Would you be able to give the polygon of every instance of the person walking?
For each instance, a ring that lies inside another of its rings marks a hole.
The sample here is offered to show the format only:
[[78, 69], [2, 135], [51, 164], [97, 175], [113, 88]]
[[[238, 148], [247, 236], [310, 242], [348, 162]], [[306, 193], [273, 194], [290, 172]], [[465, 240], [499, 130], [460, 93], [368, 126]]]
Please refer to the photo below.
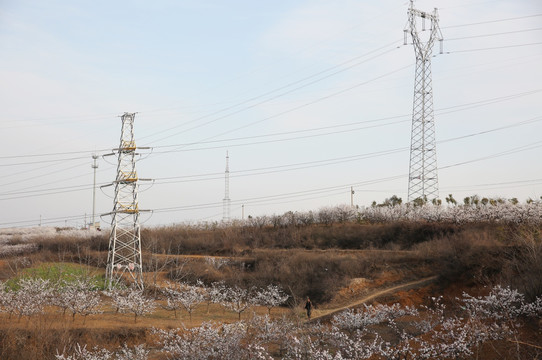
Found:
[[309, 322], [311, 319], [312, 307], [313, 307], [312, 303], [309, 297], [307, 297], [306, 303], [304, 309], [305, 307], [307, 315]]

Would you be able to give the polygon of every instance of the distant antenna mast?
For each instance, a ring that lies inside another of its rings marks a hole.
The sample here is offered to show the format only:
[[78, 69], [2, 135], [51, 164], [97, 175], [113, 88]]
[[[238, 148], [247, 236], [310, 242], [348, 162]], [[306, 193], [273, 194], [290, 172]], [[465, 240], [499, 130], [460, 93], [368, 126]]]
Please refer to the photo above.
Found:
[[91, 166], [94, 172], [93, 191], [93, 197], [92, 216], [92, 221], [91, 228], [95, 228], [95, 223], [96, 225], [95, 219], [95, 215], [96, 185], [96, 172], [98, 167], [97, 160], [98, 156], [95, 154], [92, 155], [93, 160], [93, 164]]
[[[411, 137], [408, 202], [418, 199], [427, 200], [438, 198], [438, 185], [435, 128], [433, 110], [433, 97], [431, 67], [431, 61], [433, 45], [438, 38], [440, 45], [440, 53], [442, 53], [442, 35], [439, 27], [437, 9], [431, 14], [414, 9], [414, 4], [411, 0], [408, 12], [409, 18], [405, 34], [405, 46], [409, 31], [413, 41], [416, 58], [416, 68], [414, 92], [413, 111]], [[420, 19], [424, 38], [421, 39], [417, 24]], [[426, 32], [426, 20], [430, 22], [430, 29]]]
[[136, 146], [133, 128], [135, 113], [124, 113], [121, 117], [122, 123], [120, 145], [118, 149], [114, 149], [118, 157], [118, 162], [116, 180], [112, 183], [115, 187], [114, 206], [113, 211], [109, 213], [112, 217], [108, 257], [106, 271], [106, 287], [111, 288], [125, 280], [132, 281], [138, 289], [143, 289], [141, 242], [139, 216], [142, 211], [138, 205], [138, 181], [149, 179], [139, 179], [136, 170]]
[[225, 180], [225, 196], [223, 200], [223, 221], [228, 223], [231, 219], [230, 215], [230, 211], [231, 201], [229, 197], [229, 155], [227, 151], [226, 158]]

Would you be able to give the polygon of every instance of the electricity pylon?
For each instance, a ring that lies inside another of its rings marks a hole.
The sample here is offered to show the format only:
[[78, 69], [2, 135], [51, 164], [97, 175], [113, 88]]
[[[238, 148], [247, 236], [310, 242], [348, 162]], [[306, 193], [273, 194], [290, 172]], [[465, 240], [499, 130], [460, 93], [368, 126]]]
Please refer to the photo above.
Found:
[[229, 156], [227, 151], [226, 159], [225, 180], [225, 196], [223, 200], [223, 221], [228, 223], [231, 219], [230, 209], [231, 205], [231, 201], [229, 197]]
[[[431, 64], [432, 52], [435, 41], [439, 40], [441, 46], [440, 50], [442, 54], [442, 37], [439, 26], [437, 8], [431, 14], [414, 9], [413, 0], [411, 0], [408, 12], [409, 19], [405, 31], [405, 45], [406, 45], [408, 31], [412, 37], [416, 58], [416, 65], [411, 135], [410, 160], [408, 195], [409, 202], [419, 199], [426, 201], [438, 198], [438, 183], [435, 129], [433, 110], [433, 98]], [[426, 30], [426, 21], [429, 21], [429, 31]], [[421, 34], [418, 26], [421, 19]]]
[[119, 148], [112, 150], [118, 155], [118, 162], [116, 179], [113, 183], [115, 190], [113, 211], [109, 213], [112, 217], [108, 256], [106, 271], [106, 287], [110, 288], [125, 280], [133, 282], [137, 288], [143, 289], [141, 242], [139, 216], [141, 212], [138, 203], [138, 181], [147, 179], [139, 179], [136, 170], [136, 146], [133, 128], [135, 113], [124, 113], [121, 117], [122, 122], [120, 143]]

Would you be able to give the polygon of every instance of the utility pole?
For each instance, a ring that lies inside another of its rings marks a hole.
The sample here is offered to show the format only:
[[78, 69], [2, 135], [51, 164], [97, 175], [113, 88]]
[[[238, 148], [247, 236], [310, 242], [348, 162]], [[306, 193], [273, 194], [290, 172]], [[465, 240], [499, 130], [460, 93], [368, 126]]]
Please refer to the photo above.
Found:
[[[415, 9], [413, 0], [411, 0], [408, 12], [408, 22], [407, 27], [404, 31], [406, 46], [408, 33], [411, 35], [416, 57], [416, 65], [412, 121], [409, 174], [408, 198], [409, 202], [419, 199], [424, 201], [438, 198], [438, 185], [435, 128], [433, 109], [433, 98], [431, 65], [432, 51], [434, 43], [438, 39], [440, 43], [440, 53], [442, 53], [442, 36], [439, 26], [437, 8], [431, 14]], [[430, 22], [428, 31], [426, 31], [426, 21]], [[421, 21], [421, 33], [418, 27]]]
[[91, 227], [95, 229], [95, 210], [96, 190], [96, 172], [98, 167], [97, 160], [98, 156], [95, 154], [92, 155], [93, 160], [93, 164], [91, 166], [93, 170], [94, 174], [93, 187], [93, 196], [92, 215], [92, 223]]
[[355, 190], [354, 192], [353, 187], [352, 185], [350, 190], [351, 200], [351, 207], [354, 207], [354, 196]]
[[244, 220], [244, 207], [245, 207], [243, 203], [242, 208], [242, 220]]
[[223, 221], [228, 223], [231, 219], [230, 212], [231, 201], [229, 197], [229, 155], [227, 151], [226, 158], [225, 180], [225, 196], [223, 200]]
[[138, 198], [139, 181], [148, 180], [139, 178], [136, 169], [136, 149], [147, 149], [137, 147], [134, 138], [134, 126], [135, 113], [124, 113], [121, 117], [122, 122], [119, 148], [115, 149], [113, 153], [108, 155], [117, 155], [118, 159], [117, 173], [115, 181], [109, 185], [114, 185], [115, 190], [113, 210], [108, 215], [112, 216], [108, 256], [106, 271], [106, 287], [110, 289], [125, 280], [131, 281], [138, 289], [143, 289], [141, 242], [139, 216], [144, 210], [139, 209]]

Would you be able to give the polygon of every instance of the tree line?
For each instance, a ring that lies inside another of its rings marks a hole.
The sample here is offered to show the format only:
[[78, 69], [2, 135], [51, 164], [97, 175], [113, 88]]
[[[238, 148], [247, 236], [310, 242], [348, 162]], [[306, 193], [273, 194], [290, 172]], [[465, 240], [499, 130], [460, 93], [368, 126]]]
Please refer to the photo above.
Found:
[[[497, 285], [486, 295], [474, 297], [464, 292], [449, 308], [440, 297], [431, 299], [431, 304], [416, 308], [397, 304], [389, 305], [366, 305], [359, 309], [350, 309], [333, 316], [329, 323], [301, 323], [285, 318], [273, 319], [268, 316], [254, 316], [249, 319], [226, 324], [206, 322], [200, 326], [189, 328], [183, 327], [170, 330], [156, 329], [152, 331], [159, 338], [153, 346], [170, 359], [202, 360], [210, 359], [270, 360], [274, 359], [295, 360], [406, 359], [456, 359], [477, 358], [483, 353], [505, 358], [536, 357], [540, 355], [539, 347], [524, 340], [521, 329], [530, 318], [536, 318], [542, 315], [542, 296], [532, 302], [526, 302], [524, 296], [515, 290]], [[149, 350], [143, 344], [130, 348], [125, 345], [116, 352], [99, 348], [91, 350], [76, 344], [70, 354], [60, 354], [56, 356], [57, 360], [108, 359], [122, 360], [127, 359], [148, 360]], [[500, 342], [505, 342], [506, 353], [496, 346]]]

